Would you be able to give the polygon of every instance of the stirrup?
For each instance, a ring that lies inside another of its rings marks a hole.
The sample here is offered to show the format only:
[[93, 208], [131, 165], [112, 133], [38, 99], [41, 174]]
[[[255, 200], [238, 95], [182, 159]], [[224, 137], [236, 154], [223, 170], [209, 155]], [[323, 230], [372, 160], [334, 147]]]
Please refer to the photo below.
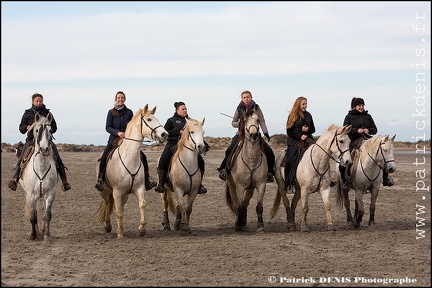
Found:
[[343, 183], [342, 190], [347, 191], [351, 190], [350, 189], [350, 186], [348, 182], [349, 181], [347, 181]]
[[331, 179], [330, 186], [331, 187], [333, 187], [338, 183], [336, 182], [332, 180]]
[[99, 178], [96, 185], [95, 184], [95, 188], [99, 191], [103, 191], [103, 180], [100, 178]]
[[221, 168], [223, 169], [218, 169], [219, 172], [218, 175], [221, 180], [226, 181], [227, 177], [226, 169]]
[[152, 189], [153, 188], [157, 186], [157, 182], [155, 181], [154, 181], [150, 176], [148, 180], [145, 184], [146, 187], [145, 187], [147, 191]]
[[17, 187], [17, 183], [16, 179], [13, 179], [9, 182], [8, 186], [11, 190], [16, 191]]

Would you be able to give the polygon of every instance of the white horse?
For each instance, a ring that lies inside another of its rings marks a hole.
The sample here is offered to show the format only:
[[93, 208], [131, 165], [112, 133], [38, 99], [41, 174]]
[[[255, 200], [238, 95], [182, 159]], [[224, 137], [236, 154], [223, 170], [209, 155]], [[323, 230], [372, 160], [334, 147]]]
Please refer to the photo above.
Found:
[[[51, 113], [44, 117], [37, 113], [35, 115], [35, 121], [32, 126], [34, 139], [34, 150], [30, 150], [24, 151], [23, 161], [21, 165], [26, 162], [26, 166], [22, 168], [19, 182], [26, 194], [25, 209], [26, 218], [31, 224], [31, 231], [29, 239], [34, 240], [38, 238], [43, 234], [44, 239], [50, 238], [50, 225], [52, 217], [52, 207], [56, 194], [55, 189], [57, 174], [56, 165], [53, 156], [52, 145], [51, 122], [53, 118]], [[43, 208], [44, 212], [43, 219], [44, 223], [41, 231], [39, 231], [37, 213], [37, 201], [43, 198]]]
[[350, 210], [349, 191], [343, 191], [342, 186], [342, 181], [339, 173], [337, 189], [337, 202], [341, 207], [343, 202], [346, 210], [347, 222], [352, 224], [355, 228], [359, 228], [364, 212], [363, 196], [369, 190], [371, 194], [370, 213], [369, 225], [374, 225], [375, 205], [383, 179], [383, 175], [382, 171], [386, 171], [391, 174], [396, 171], [396, 164], [394, 158], [394, 150], [393, 143], [396, 136], [382, 135], [376, 135], [363, 142], [358, 150], [353, 150], [353, 165], [348, 169], [351, 181], [351, 185], [355, 191], [355, 205], [354, 220]]
[[[104, 224], [105, 230], [108, 234], [112, 228], [110, 218], [115, 204], [117, 225], [117, 237], [121, 239], [124, 235], [123, 221], [124, 215], [124, 207], [128, 199], [130, 193], [134, 193], [137, 197], [140, 211], [140, 223], [138, 227], [138, 236], [144, 236], [146, 232], [146, 227], [145, 210], [146, 202], [144, 196], [145, 189], [144, 174], [144, 167], [142, 163], [140, 154], [143, 140], [146, 137], [158, 142], [163, 142], [167, 140], [168, 132], [163, 127], [155, 116], [156, 107], [149, 111], [147, 103], [143, 109], [139, 109], [126, 127], [125, 136], [112, 153], [107, 163], [105, 176], [104, 187], [100, 194], [103, 199], [97, 212], [99, 221]], [[96, 168], [96, 175], [98, 175], [99, 169], [99, 163]]]
[[285, 150], [276, 157], [275, 169], [275, 176], [278, 186], [278, 192], [275, 198], [271, 214], [271, 219], [275, 216], [280, 204], [282, 198], [286, 210], [288, 227], [289, 231], [295, 231], [296, 227], [295, 220], [295, 210], [300, 199], [302, 203], [302, 213], [301, 232], [309, 232], [307, 221], [307, 215], [309, 210], [308, 201], [308, 195], [315, 192], [319, 191], [323, 201], [326, 212], [327, 224], [327, 230], [335, 230], [332, 221], [330, 201], [329, 199], [331, 178], [330, 171], [330, 160], [335, 161], [341, 165], [346, 166], [350, 165], [352, 162], [349, 150], [350, 141], [348, 134], [351, 129], [351, 125], [340, 127], [335, 125], [331, 125], [324, 134], [320, 136], [316, 143], [309, 146], [302, 157], [296, 172], [295, 190], [291, 205], [286, 193], [282, 170], [285, 164]]
[[204, 132], [203, 127], [205, 118], [201, 121], [186, 118], [186, 123], [184, 127], [180, 138], [177, 144], [177, 149], [172, 158], [168, 178], [169, 183], [166, 183], [165, 190], [161, 195], [163, 201], [164, 213], [163, 225], [165, 230], [170, 230], [168, 212], [168, 208], [177, 216], [174, 224], [175, 231], [179, 231], [183, 234], [187, 234], [191, 233], [190, 224], [190, 218], [192, 211], [193, 203], [198, 193], [199, 188], [201, 187], [203, 174], [199, 168], [198, 161], [198, 156], [206, 151], [206, 146], [204, 140]]
[[253, 110], [248, 110], [243, 117], [241, 125], [242, 129], [239, 130], [239, 150], [237, 150], [237, 156], [233, 161], [231, 169], [226, 181], [225, 190], [226, 202], [230, 210], [237, 218], [234, 227], [236, 231], [241, 231], [246, 229], [247, 219], [247, 211], [250, 201], [256, 189], [257, 193], [257, 200], [256, 211], [258, 220], [256, 232], [264, 232], [263, 213], [263, 201], [266, 188], [266, 184], [268, 171], [267, 160], [266, 156], [261, 147], [264, 141], [260, 135], [259, 128], [259, 121], [257, 113]]

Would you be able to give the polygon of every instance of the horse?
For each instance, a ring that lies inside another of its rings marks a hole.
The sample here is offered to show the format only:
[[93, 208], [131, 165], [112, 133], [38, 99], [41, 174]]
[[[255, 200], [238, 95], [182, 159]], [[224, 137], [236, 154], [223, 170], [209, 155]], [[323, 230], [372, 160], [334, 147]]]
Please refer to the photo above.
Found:
[[268, 169], [266, 156], [262, 149], [263, 139], [260, 135], [258, 113], [254, 109], [246, 111], [240, 124], [241, 128], [239, 131], [239, 139], [238, 146], [233, 150], [237, 156], [233, 160], [229, 175], [226, 180], [225, 189], [225, 195], [226, 203], [231, 212], [237, 217], [234, 227], [235, 231], [242, 231], [246, 230], [247, 218], [247, 211], [250, 201], [256, 189], [257, 192], [257, 200], [256, 211], [258, 220], [256, 233], [264, 232], [263, 213], [263, 201], [266, 188]]
[[374, 220], [375, 212], [375, 204], [380, 190], [381, 184], [383, 180], [382, 171], [386, 171], [390, 173], [396, 172], [396, 164], [394, 158], [394, 149], [393, 144], [396, 134], [392, 136], [386, 135], [376, 135], [364, 141], [358, 150], [356, 149], [353, 150], [353, 165], [348, 169], [351, 176], [347, 177], [351, 180], [351, 186], [355, 191], [355, 204], [354, 219], [350, 210], [349, 190], [347, 191], [342, 189], [342, 179], [339, 173], [336, 197], [338, 205], [341, 206], [344, 204], [346, 210], [347, 222], [353, 225], [356, 229], [360, 227], [364, 213], [363, 195], [369, 191], [371, 195], [369, 226], [375, 224]]
[[[124, 238], [124, 230], [123, 226], [124, 216], [124, 207], [128, 199], [129, 193], [137, 195], [140, 212], [140, 223], [138, 227], [138, 236], [145, 236], [146, 230], [145, 208], [146, 204], [144, 196], [145, 189], [144, 176], [145, 171], [140, 156], [143, 139], [146, 137], [161, 144], [166, 141], [168, 134], [155, 115], [156, 107], [150, 110], [147, 103], [145, 106], [137, 111], [126, 127], [125, 133], [125, 137], [121, 139], [110, 155], [107, 164], [103, 191], [99, 192], [102, 199], [97, 212], [98, 219], [100, 223], [104, 223], [105, 232], [110, 233], [112, 228], [110, 219], [114, 204], [116, 209], [117, 231], [117, 238]], [[99, 163], [96, 168], [96, 175], [98, 175], [99, 169]]]
[[283, 203], [285, 207], [287, 216], [287, 227], [289, 231], [296, 231], [295, 214], [295, 210], [300, 199], [302, 203], [302, 211], [301, 232], [309, 232], [307, 221], [307, 214], [309, 210], [308, 203], [308, 195], [315, 192], [319, 191], [323, 201], [326, 212], [327, 226], [327, 231], [335, 230], [332, 221], [330, 202], [329, 198], [331, 177], [330, 168], [330, 159], [344, 166], [350, 165], [352, 161], [349, 151], [350, 140], [348, 134], [351, 130], [351, 125], [342, 127], [332, 124], [318, 139], [315, 143], [310, 145], [304, 153], [297, 168], [296, 175], [294, 197], [293, 195], [291, 206], [285, 190], [285, 183], [283, 170], [285, 165], [285, 151], [282, 151], [277, 157], [275, 163], [275, 177], [278, 187], [271, 213], [270, 219], [273, 219], [280, 205], [280, 200], [283, 199]]
[[[35, 120], [29, 129], [33, 129], [34, 143], [34, 147], [30, 146], [25, 152], [21, 165], [22, 165], [21, 176], [19, 180], [20, 185], [25, 191], [26, 196], [25, 207], [25, 219], [31, 223], [31, 232], [28, 240], [35, 240], [41, 238], [46, 239], [50, 239], [50, 225], [52, 217], [52, 208], [56, 193], [55, 189], [57, 174], [55, 161], [53, 156], [52, 143], [51, 124], [53, 117], [51, 113], [44, 117], [38, 113], [35, 113]], [[40, 232], [39, 230], [37, 212], [38, 200], [43, 198], [43, 219], [44, 223]]]
[[165, 230], [170, 230], [168, 213], [168, 209], [177, 216], [174, 224], [174, 229], [184, 235], [191, 234], [190, 221], [194, 199], [195, 199], [201, 186], [203, 174], [199, 168], [198, 163], [198, 155], [206, 152], [206, 146], [204, 140], [204, 132], [203, 127], [205, 118], [201, 121], [190, 118], [186, 118], [186, 122], [177, 145], [176, 150], [171, 160], [168, 175], [168, 180], [165, 186], [165, 190], [161, 195], [163, 203], [164, 213], [163, 225]]

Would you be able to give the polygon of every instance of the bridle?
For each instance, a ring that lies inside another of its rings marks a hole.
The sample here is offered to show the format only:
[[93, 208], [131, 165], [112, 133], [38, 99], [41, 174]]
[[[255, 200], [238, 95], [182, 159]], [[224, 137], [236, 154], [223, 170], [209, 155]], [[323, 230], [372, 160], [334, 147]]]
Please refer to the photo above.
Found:
[[[151, 139], [154, 140], [155, 140], [156, 130], [160, 127], [164, 127], [161, 125], [159, 125], [154, 128], [153, 128], [149, 125], [145, 119], [145, 115], [144, 115], [142, 116], [141, 117], [141, 122], [140, 120], [141, 127], [140, 132], [141, 130], [141, 135], [144, 137], [142, 138], [146, 137], [142, 134], [143, 122], [151, 131]], [[139, 142], [142, 142], [142, 140], [132, 139], [133, 138], [124, 137], [123, 139]]]
[[[367, 153], [369, 157], [380, 169], [380, 170], [387, 171], [387, 163], [394, 162], [396, 161], [394, 159], [388, 160], [386, 160], [383, 150], [382, 145], [386, 144], [381, 142], [375, 154], [375, 158], [372, 157], [369, 152]], [[365, 176], [370, 182], [374, 182], [379, 176], [381, 173], [379, 172], [377, 176], [373, 179], [371, 180], [366, 173], [366, 171], [365, 171], [360, 157], [360, 164], [362, 171]], [[379, 152], [381, 152], [381, 155], [383, 159], [384, 164], [382, 167], [375, 159]]]

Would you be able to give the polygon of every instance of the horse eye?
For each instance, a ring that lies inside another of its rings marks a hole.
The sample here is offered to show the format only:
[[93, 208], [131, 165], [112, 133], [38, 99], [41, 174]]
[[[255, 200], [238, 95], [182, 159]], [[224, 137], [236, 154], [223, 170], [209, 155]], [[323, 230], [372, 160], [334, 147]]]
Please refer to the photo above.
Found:
[[149, 122], [153, 120], [151, 118], [147, 118], [148, 123]]

